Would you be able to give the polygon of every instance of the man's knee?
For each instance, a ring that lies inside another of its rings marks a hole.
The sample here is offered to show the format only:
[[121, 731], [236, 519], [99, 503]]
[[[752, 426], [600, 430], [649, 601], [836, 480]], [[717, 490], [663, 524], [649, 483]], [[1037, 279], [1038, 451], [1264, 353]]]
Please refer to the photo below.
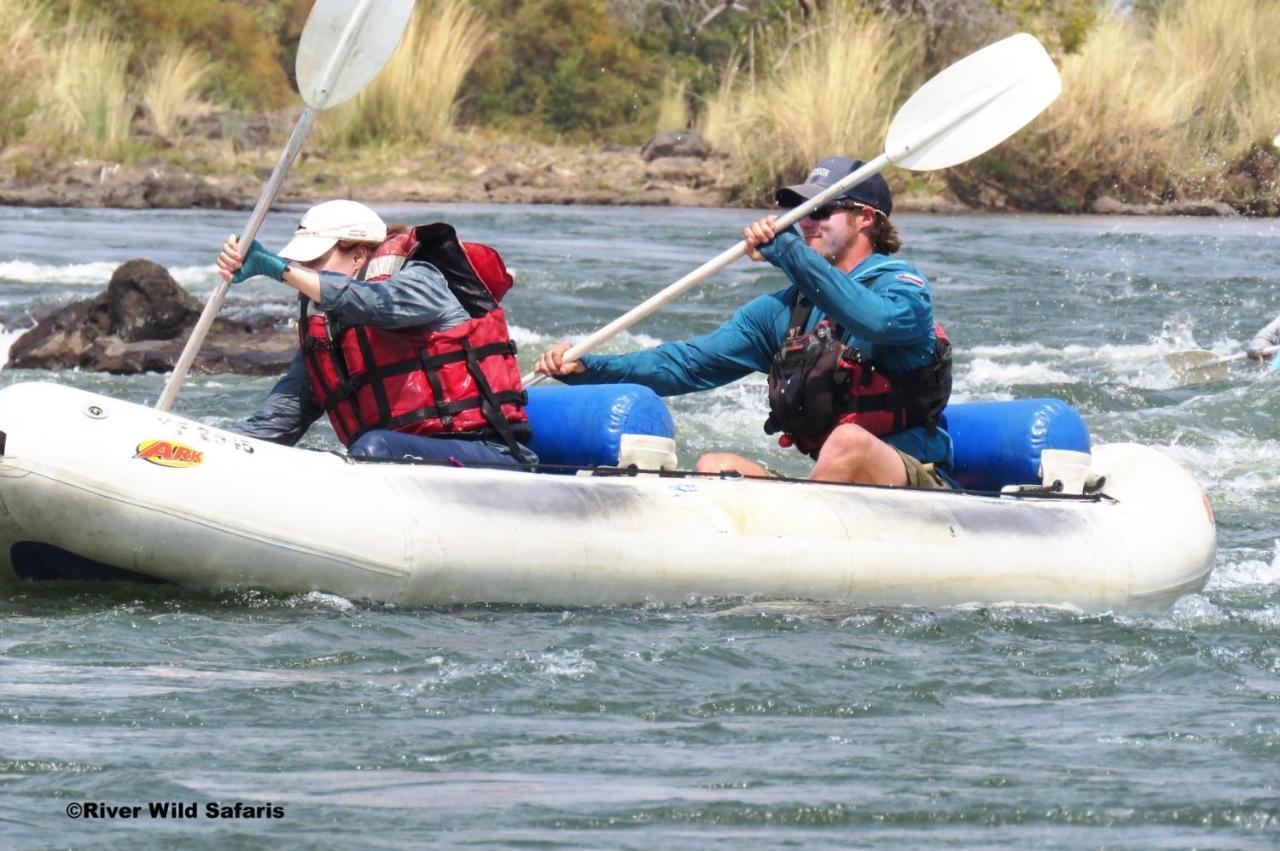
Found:
[[716, 473], [728, 470], [737, 470], [739, 462], [743, 460], [740, 456], [730, 453], [707, 453], [700, 457], [695, 465], [695, 471], [701, 473]]
[[852, 423], [838, 425], [831, 433], [823, 445], [819, 455], [829, 455], [854, 460], [867, 458], [873, 447], [880, 441], [864, 428]]

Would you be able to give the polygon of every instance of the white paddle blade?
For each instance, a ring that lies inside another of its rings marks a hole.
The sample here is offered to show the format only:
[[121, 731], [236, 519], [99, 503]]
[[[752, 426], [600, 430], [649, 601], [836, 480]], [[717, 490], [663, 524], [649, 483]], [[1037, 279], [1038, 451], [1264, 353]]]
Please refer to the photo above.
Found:
[[1223, 356], [1209, 350], [1196, 349], [1173, 352], [1165, 355], [1164, 360], [1174, 373], [1175, 379], [1185, 384], [1200, 384], [1220, 382], [1227, 379], [1229, 363], [1245, 357], [1245, 353], [1229, 356]]
[[896, 114], [886, 137], [885, 153], [895, 165], [918, 171], [936, 170], [955, 165], [982, 154], [1021, 129], [1044, 110], [1061, 93], [1061, 77], [1046, 51], [1034, 36], [1024, 33], [1000, 40], [964, 58], [938, 73], [915, 93]]
[[314, 109], [321, 110], [337, 105], [353, 97], [379, 73], [398, 45], [414, 6], [414, 0], [316, 0], [303, 31], [298, 49], [295, 68], [299, 91], [306, 103]]
[[1229, 359], [1210, 350], [1200, 349], [1171, 352], [1165, 355], [1164, 360], [1169, 367], [1174, 370], [1187, 370], [1213, 366], [1227, 363]]

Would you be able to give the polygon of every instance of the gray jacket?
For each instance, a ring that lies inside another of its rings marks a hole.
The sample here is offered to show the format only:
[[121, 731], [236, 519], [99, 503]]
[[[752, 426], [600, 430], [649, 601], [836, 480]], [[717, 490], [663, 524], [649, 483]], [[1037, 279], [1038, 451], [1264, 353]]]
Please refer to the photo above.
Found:
[[[336, 273], [321, 272], [321, 300], [318, 305], [308, 302], [308, 310], [324, 312], [343, 324], [391, 328], [421, 327], [427, 330], [447, 330], [463, 323], [470, 317], [449, 288], [444, 276], [430, 263], [411, 261], [386, 280], [374, 283], [354, 281]], [[313, 395], [302, 355], [300, 350], [294, 356], [286, 373], [276, 384], [259, 410], [232, 429], [247, 436], [293, 446], [324, 412]]]

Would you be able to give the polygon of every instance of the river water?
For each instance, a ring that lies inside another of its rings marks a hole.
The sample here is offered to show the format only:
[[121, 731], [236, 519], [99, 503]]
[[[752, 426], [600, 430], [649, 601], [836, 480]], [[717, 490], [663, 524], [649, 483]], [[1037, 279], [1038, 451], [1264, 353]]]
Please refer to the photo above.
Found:
[[[1280, 224], [1274, 221], [902, 215], [906, 256], [933, 280], [936, 309], [956, 344], [956, 400], [1060, 396], [1083, 412], [1096, 442], [1137, 441], [1161, 447], [1206, 485], [1219, 522], [1220, 547], [1209, 587], [1165, 612], [1137, 616], [1009, 607], [877, 608], [738, 600], [691, 600], [684, 606], [559, 610], [480, 607], [418, 611], [315, 594], [281, 599], [249, 591], [211, 596], [142, 586], [32, 585], [0, 595], [0, 834], [4, 847], [560, 846], [654, 848], [992, 845], [1273, 848], [1280, 840], [1280, 425], [1280, 376], [1238, 361], [1226, 380], [1188, 386], [1167, 368], [1162, 355], [1193, 342], [1230, 355], [1280, 308]], [[423, 206], [385, 209], [389, 221], [452, 220], [467, 238], [497, 245], [518, 277], [507, 303], [524, 365], [554, 340], [579, 338], [734, 242], [748, 212], [720, 210]], [[243, 213], [1, 209], [0, 226], [0, 349], [51, 306], [99, 292], [117, 263], [138, 255], [161, 263], [197, 295], [213, 288], [212, 254]], [[806, 468], [762, 435], [765, 384], [760, 376], [717, 391], [671, 400], [686, 465], [709, 449], [736, 450], [797, 474]], [[781, 285], [769, 266], [741, 263], [607, 346], [618, 352], [707, 331], [750, 297]], [[251, 410], [273, 380], [223, 375], [189, 379], [176, 410], [225, 426]], [[0, 371], [0, 382], [56, 380], [140, 402], [155, 401], [164, 377]], [[279, 285], [251, 283], [233, 290], [228, 313], [291, 316], [292, 304]], [[140, 818], [70, 819], [70, 804], [142, 805]], [[149, 818], [147, 803], [197, 804], [192, 818]], [[298, 216], [272, 215], [263, 240], [281, 245]], [[210, 817], [209, 805], [256, 808], [256, 818]], [[332, 445], [332, 433], [317, 425], [306, 444]]]

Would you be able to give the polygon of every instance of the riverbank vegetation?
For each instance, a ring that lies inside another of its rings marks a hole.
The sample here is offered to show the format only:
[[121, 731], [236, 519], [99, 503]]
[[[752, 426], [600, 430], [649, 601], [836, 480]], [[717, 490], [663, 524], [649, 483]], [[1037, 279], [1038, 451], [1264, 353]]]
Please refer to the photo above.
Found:
[[[779, 181], [794, 178], [827, 152], [878, 154], [892, 113], [915, 88], [945, 64], [1003, 35], [1027, 28], [1042, 38], [1063, 71], [1064, 95], [1031, 126], [983, 158], [939, 176], [890, 175], [898, 187], [925, 193], [945, 190], [969, 204], [1039, 210], [1085, 211], [1106, 195], [1131, 204], [1209, 197], [1254, 214], [1280, 214], [1280, 18], [1280, 3], [1268, 0], [743, 0], [419, 0], [409, 32], [383, 74], [357, 100], [323, 115], [308, 150], [343, 157], [353, 171], [442, 145], [486, 152], [539, 145], [637, 146], [657, 129], [697, 129], [728, 159], [731, 193], [742, 202], [759, 203]], [[49, 162], [81, 157], [130, 162], [158, 157], [215, 170], [240, 168], [243, 149], [264, 144], [243, 134], [256, 115], [286, 110], [273, 126], [288, 126], [288, 111], [297, 108], [289, 69], [311, 0], [0, 0], [0, 164], [30, 172]]]

